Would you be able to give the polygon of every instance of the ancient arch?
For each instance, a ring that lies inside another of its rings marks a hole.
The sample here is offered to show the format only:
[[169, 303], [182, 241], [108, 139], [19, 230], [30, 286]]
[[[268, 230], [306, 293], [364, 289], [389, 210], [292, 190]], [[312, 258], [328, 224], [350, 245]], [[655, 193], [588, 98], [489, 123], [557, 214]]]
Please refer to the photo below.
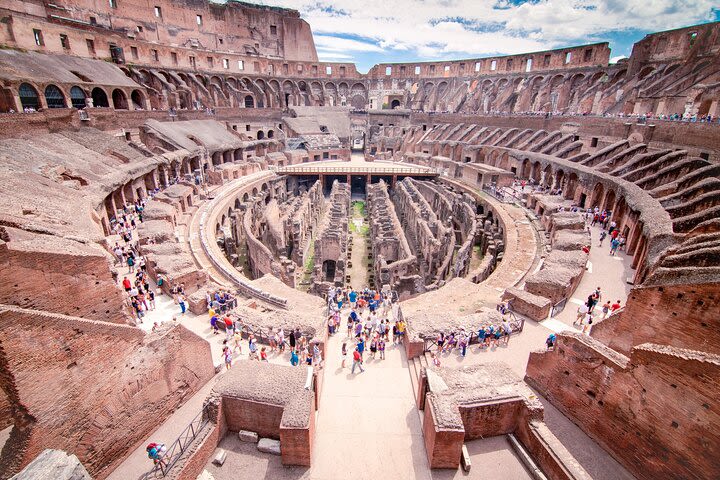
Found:
[[131, 100], [133, 109], [137, 110], [141, 110], [145, 109], [145, 101], [143, 93], [140, 90], [136, 89], [131, 92]]
[[591, 194], [589, 208], [593, 208], [597, 206], [599, 207], [604, 195], [604, 187], [602, 183], [597, 183], [594, 187]]
[[128, 110], [128, 103], [126, 95], [121, 89], [116, 89], [112, 91], [113, 109], [119, 109]]
[[81, 109], [85, 108], [86, 104], [86, 94], [84, 90], [78, 86], [73, 86], [70, 90], [70, 94], [71, 106], [77, 109]]
[[27, 83], [22, 83], [19, 88], [19, 96], [21, 103], [22, 109], [30, 108], [36, 110], [40, 108], [40, 101], [38, 93], [36, 89], [31, 85]]
[[65, 97], [62, 91], [57, 86], [50, 84], [52, 85], [47, 85], [44, 92], [47, 106], [49, 108], [65, 108], [66, 104]]
[[255, 108], [255, 103], [254, 99], [252, 95], [246, 95], [244, 98], [244, 107], [247, 108]]

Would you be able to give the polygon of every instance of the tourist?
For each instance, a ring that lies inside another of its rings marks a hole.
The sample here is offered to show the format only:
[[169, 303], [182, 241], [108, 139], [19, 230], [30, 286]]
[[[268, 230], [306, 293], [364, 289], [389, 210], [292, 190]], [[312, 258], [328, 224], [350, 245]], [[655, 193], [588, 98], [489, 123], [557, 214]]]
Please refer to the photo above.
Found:
[[352, 316], [352, 313], [354, 313], [354, 309], [349, 316], [348, 314], [347, 323], [347, 338], [351, 338], [353, 337], [354, 325], [354, 320]]
[[354, 374], [356, 366], [359, 367], [361, 373], [365, 371], [364, 370], [362, 366], [363, 361], [361, 352], [359, 351], [359, 347], [356, 347], [353, 353], [353, 365], [351, 371], [352, 374]]
[[380, 360], [385, 360], [385, 348], [386, 346], [385, 341], [381, 335], [377, 343], [377, 348], [380, 355]]
[[258, 360], [256, 339], [253, 334], [250, 334], [248, 339], [249, 345], [249, 359], [252, 360]]
[[299, 364], [299, 360], [298, 355], [295, 349], [293, 348], [291, 351], [290, 362], [292, 366], [296, 366]]
[[617, 238], [613, 238], [610, 243], [611, 249], [610, 247], [610, 252], [609, 252], [611, 256], [615, 256], [615, 255], [620, 244], [620, 242]]
[[182, 293], [177, 294], [178, 304], [180, 307], [182, 316], [183, 315], [185, 315], [186, 311], [186, 307], [185, 298]]
[[341, 351], [342, 362], [341, 367], [345, 369], [347, 354], [347, 343], [345, 340], [342, 344]]
[[435, 367], [440, 367], [440, 360], [436, 354], [435, 353], [431, 353], [431, 357], [432, 363]]
[[239, 331], [235, 331], [234, 335], [233, 336], [234, 347], [233, 348], [233, 353], [236, 349], [241, 355], [242, 351], [241, 344], [242, 339], [242, 335]]
[[264, 345], [260, 350], [260, 361], [268, 362], [266, 348]]
[[223, 317], [223, 322], [225, 326], [226, 332], [226, 338], [229, 340], [233, 335], [233, 326], [234, 326], [233, 322], [229, 316], [225, 315], [224, 319]]
[[607, 233], [604, 229], [603, 231], [601, 231], [599, 238], [599, 246], [602, 246], [602, 244], [607, 235]]
[[503, 319], [502, 326], [503, 331], [505, 340], [505, 345], [509, 345], [509, 340], [512, 333], [512, 328], [509, 322], [505, 319]]
[[486, 336], [485, 327], [480, 327], [477, 334], [478, 339], [479, 349], [481, 349], [485, 347], [485, 338]]
[[291, 329], [290, 333], [289, 334], [289, 341], [290, 347], [292, 352], [295, 352], [296, 348], [296, 343], [295, 332]]
[[151, 310], [155, 310], [156, 308], [155, 298], [155, 294], [154, 290], [149, 290], [148, 293], [148, 298]]
[[130, 255], [129, 253], [127, 260], [128, 269], [128, 273], [133, 273], [135, 270], [135, 260], [131, 253]]
[[130, 292], [132, 285], [128, 277], [124, 277], [122, 284], [126, 292]]
[[370, 349], [371, 355], [370, 353], [370, 358], [375, 359], [375, 357], [377, 350], [377, 341], [375, 336], [373, 336], [370, 342]]
[[578, 307], [577, 312], [576, 319], [573, 323], [573, 325], [578, 324], [582, 325], [582, 323], [585, 317], [589, 310], [588, 303], [583, 303]]
[[280, 327], [277, 332], [277, 344], [280, 352], [283, 353], [285, 348], [284, 329]]
[[593, 321], [592, 317], [588, 315], [589, 318], [588, 319], [585, 325], [583, 326], [582, 333], [589, 336]]
[[356, 347], [362, 357], [365, 348], [365, 344], [362, 338], [360, 338], [358, 342]]
[[621, 302], [618, 298], [615, 303], [611, 305], [610, 312], [611, 310], [611, 314], [620, 309], [621, 307]]
[[304, 353], [306, 365], [308, 366], [312, 366], [313, 364], [313, 355], [311, 351], [307, 349], [304, 349]]
[[556, 343], [556, 333], [552, 333], [547, 337], [546, 342], [547, 350], [554, 350], [555, 343]]
[[277, 346], [276, 339], [273, 329], [273, 327], [270, 327], [268, 331], [268, 342], [272, 353], [273, 352], [274, 352]]
[[439, 331], [441, 332], [439, 333], [436, 341], [437, 345], [437, 352], [440, 353], [444, 350], [443, 349], [445, 342], [445, 335], [443, 331]]
[[153, 460], [154, 465], [160, 465], [161, 470], [167, 467], [167, 463], [163, 458], [166, 452], [165, 444], [153, 442], [147, 445], [146, 450], [148, 454], [148, 458]]
[[226, 370], [230, 369], [232, 365], [233, 356], [232, 351], [229, 347], [225, 346], [223, 349], [223, 353]]
[[611, 302], [608, 300], [602, 307], [603, 318], [607, 318], [607, 317], [609, 314], [611, 306]]

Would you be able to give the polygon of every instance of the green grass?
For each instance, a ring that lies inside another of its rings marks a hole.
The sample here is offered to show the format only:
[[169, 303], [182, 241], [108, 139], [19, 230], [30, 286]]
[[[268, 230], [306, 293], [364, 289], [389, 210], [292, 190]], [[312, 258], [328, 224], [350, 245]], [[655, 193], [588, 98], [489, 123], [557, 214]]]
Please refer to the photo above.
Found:
[[353, 216], [358, 216], [365, 217], [366, 215], [366, 205], [364, 201], [353, 201], [352, 204], [353, 212]]
[[314, 237], [311, 241], [308, 251], [309, 251], [309, 254], [305, 262], [304, 267], [306, 273], [308, 272], [312, 273], [312, 272], [314, 268], [315, 261], [314, 260]]
[[358, 228], [356, 226], [352, 220], [351, 219], [349, 226], [351, 232], [353, 233], [357, 233], [362, 236], [367, 236], [369, 233], [369, 228], [370, 227], [365, 224], [364, 224]]

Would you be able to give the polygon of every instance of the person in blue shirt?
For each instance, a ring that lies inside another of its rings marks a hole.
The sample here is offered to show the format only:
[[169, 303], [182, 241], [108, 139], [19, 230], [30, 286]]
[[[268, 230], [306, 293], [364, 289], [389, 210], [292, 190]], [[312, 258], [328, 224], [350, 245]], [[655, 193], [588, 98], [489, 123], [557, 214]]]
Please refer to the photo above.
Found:
[[297, 366], [299, 362], [299, 359], [296, 351], [292, 349], [291, 354], [290, 362], [292, 366]]

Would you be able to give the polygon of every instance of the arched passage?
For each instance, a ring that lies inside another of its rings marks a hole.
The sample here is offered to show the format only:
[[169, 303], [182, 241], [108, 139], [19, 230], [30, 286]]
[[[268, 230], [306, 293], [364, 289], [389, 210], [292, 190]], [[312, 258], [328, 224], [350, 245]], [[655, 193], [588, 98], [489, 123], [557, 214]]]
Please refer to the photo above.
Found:
[[246, 95], [244, 99], [244, 104], [245, 108], [254, 108], [255, 104], [254, 99], [251, 95]]
[[131, 99], [132, 103], [134, 109], [144, 109], [145, 105], [144, 103], [144, 99], [142, 93], [138, 90], [137, 89], [132, 91], [131, 95]]
[[48, 85], [45, 89], [45, 97], [48, 108], [65, 108], [66, 106], [65, 98], [61, 90], [57, 86], [53, 85]]
[[108, 98], [106, 92], [101, 88], [97, 87], [92, 90], [91, 95], [93, 102], [94, 107], [106, 108], [110, 107], [109, 106]]
[[34, 87], [27, 83], [22, 83], [19, 88], [19, 95], [21, 103], [23, 109], [32, 109], [36, 110], [40, 108], [40, 103], [38, 94]]
[[128, 103], [127, 98], [124, 92], [120, 89], [116, 89], [112, 92], [113, 108], [117, 109], [121, 109], [128, 110]]
[[77, 86], [73, 86], [70, 90], [70, 96], [72, 108], [81, 109], [85, 108], [86, 104], [85, 97], [85, 92], [81, 88]]

